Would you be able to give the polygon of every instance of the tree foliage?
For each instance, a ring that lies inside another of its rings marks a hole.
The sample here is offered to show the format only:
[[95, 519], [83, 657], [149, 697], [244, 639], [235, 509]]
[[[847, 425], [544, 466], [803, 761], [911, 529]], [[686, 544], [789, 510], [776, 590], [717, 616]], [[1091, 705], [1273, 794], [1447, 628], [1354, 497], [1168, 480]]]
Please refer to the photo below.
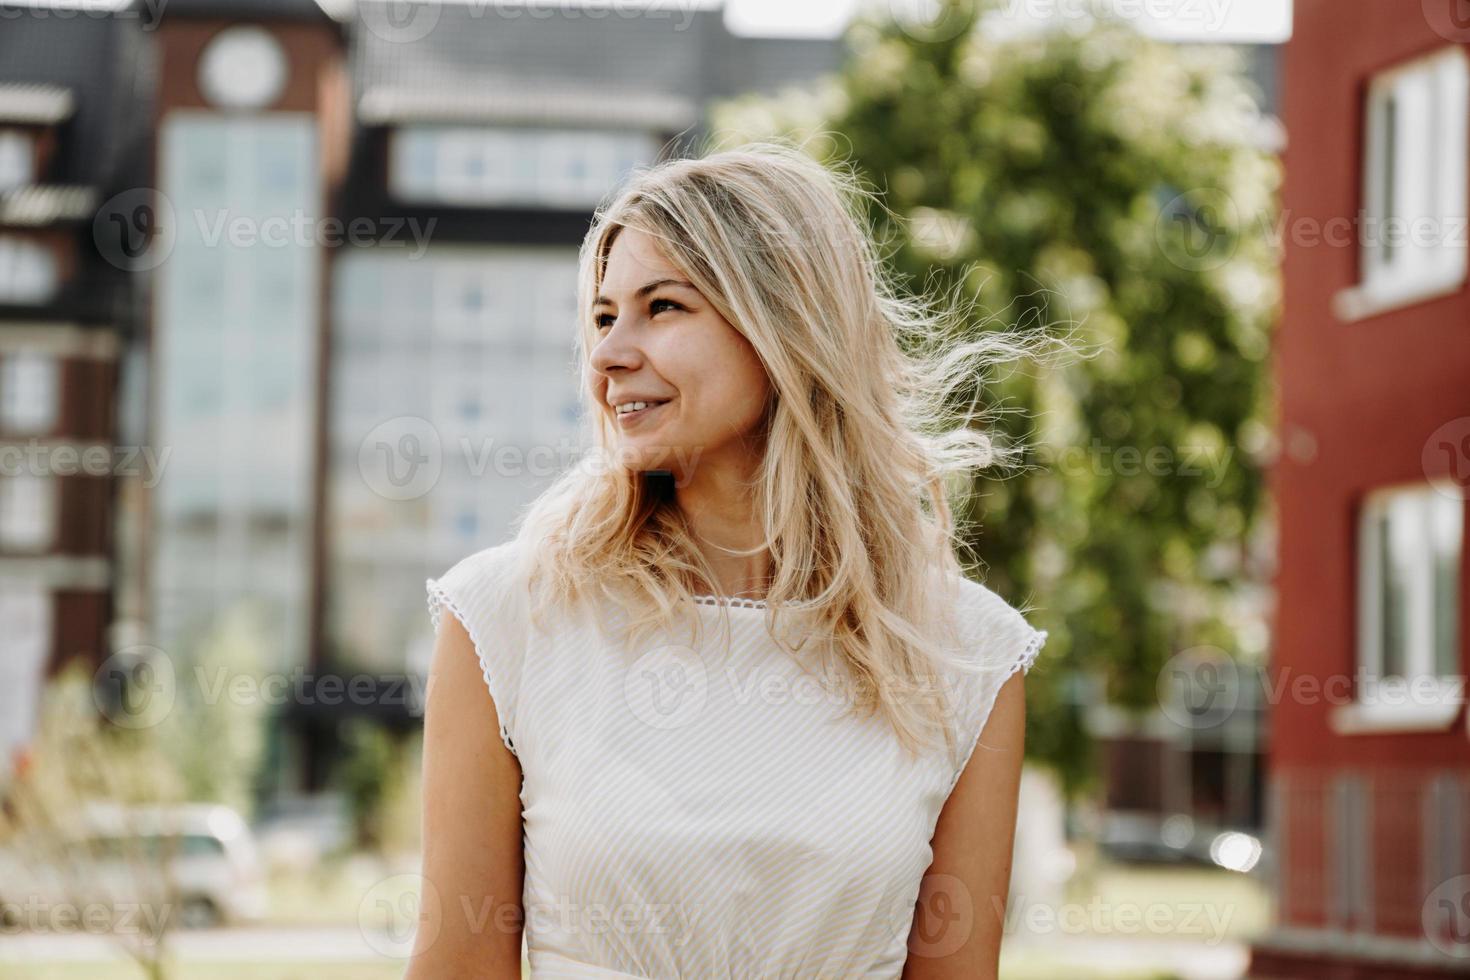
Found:
[[988, 473], [956, 501], [985, 583], [1016, 604], [1034, 604], [1033, 623], [1051, 631], [1046, 651], [1027, 683], [1033, 714], [1049, 720], [1031, 727], [1027, 751], [1058, 768], [1071, 792], [1094, 770], [1079, 714], [1087, 701], [1101, 697], [1135, 710], [1157, 704], [1160, 677], [1171, 654], [1205, 642], [1240, 651], [1232, 599], [1242, 578], [1256, 575], [1251, 544], [1263, 522], [1262, 465], [1269, 442], [1266, 361], [1279, 292], [1272, 224], [1280, 165], [1258, 142], [1262, 119], [1236, 49], [1155, 42], [1117, 21], [1024, 34], [991, 30], [1000, 11], [971, 0], [945, 0], [927, 25], [866, 18], [849, 27], [843, 70], [814, 89], [729, 103], [713, 118], [717, 142], [776, 136], [794, 139], [820, 158], [853, 164], [883, 196], [868, 218], [899, 276], [961, 295], [1004, 316], [975, 318], [973, 329], [1045, 329], [1064, 321], [1093, 353], [1052, 370], [1020, 366], [984, 384], [986, 400], [1014, 407], [995, 422], [996, 437], [1030, 443], [1029, 467], [1004, 479]]

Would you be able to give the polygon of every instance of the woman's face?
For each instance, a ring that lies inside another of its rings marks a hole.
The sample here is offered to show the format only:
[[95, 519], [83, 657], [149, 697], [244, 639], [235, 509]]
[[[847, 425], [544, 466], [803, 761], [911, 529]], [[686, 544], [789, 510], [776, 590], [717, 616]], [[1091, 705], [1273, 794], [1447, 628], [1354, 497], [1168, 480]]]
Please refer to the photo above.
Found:
[[[653, 237], [625, 226], [614, 237], [593, 315], [598, 338], [590, 354], [595, 403], [607, 413], [618, 436], [619, 459], [632, 469], [671, 471], [681, 487], [689, 481], [698, 462], [707, 466], [719, 460], [748, 464], [758, 450], [758, 440], [745, 440], [759, 425], [769, 392], [769, 379], [753, 347], [661, 254]], [[632, 401], [659, 403], [629, 414], [618, 413], [617, 406]]]

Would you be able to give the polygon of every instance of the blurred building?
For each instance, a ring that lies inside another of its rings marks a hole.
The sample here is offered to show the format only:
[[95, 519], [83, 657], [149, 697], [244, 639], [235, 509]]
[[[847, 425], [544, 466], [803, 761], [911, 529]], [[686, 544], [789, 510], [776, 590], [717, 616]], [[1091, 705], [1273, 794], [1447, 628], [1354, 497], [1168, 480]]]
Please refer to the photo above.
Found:
[[31, 733], [41, 678], [77, 654], [95, 661], [105, 646], [117, 569], [112, 561], [114, 473], [148, 467], [139, 445], [125, 438], [118, 419], [120, 360], [131, 320], [126, 280], [92, 246], [93, 215], [113, 175], [121, 171], [130, 146], [129, 128], [142, 118], [132, 105], [118, 105], [115, 84], [134, 70], [133, 50], [106, 19], [84, 18], [65, 24], [65, 45], [59, 44], [61, 21], [14, 17], [6, 9], [0, 37], [0, 771]]
[[[118, 670], [161, 658], [183, 679], [228, 623], [247, 622], [264, 671], [307, 679], [273, 728], [272, 767], [277, 789], [320, 787], [344, 716], [366, 712], [389, 724], [414, 724], [402, 674], [428, 639], [423, 579], [506, 535], [511, 519], [581, 448], [572, 348], [576, 252], [594, 206], [630, 172], [700, 138], [711, 100], [806, 81], [838, 65], [839, 41], [740, 37], [726, 30], [721, 8], [609, 8], [362, 1], [328, 11], [311, 0], [175, 0], [59, 11], [56, 4], [6, 8], [0, 39], [0, 448], [95, 444], [113, 456], [98, 476], [59, 476], [59, 463], [0, 477], [0, 686], [8, 745], [25, 740], [40, 678], [67, 656], [117, 657]], [[332, 696], [321, 680], [348, 674], [370, 683], [367, 696]]]
[[1276, 851], [1278, 927], [1253, 948], [1253, 977], [1408, 978], [1470, 975], [1470, 755], [1464, 701], [1467, 670], [1465, 492], [1470, 481], [1470, 294], [1466, 287], [1467, 100], [1470, 30], [1453, 0], [1416, 3], [1411, 14], [1393, 4], [1356, 4], [1350, 17], [1328, 0], [1297, 0], [1294, 33], [1285, 53], [1284, 317], [1276, 346], [1281, 454], [1271, 476], [1280, 529], [1270, 759], [1270, 817]]

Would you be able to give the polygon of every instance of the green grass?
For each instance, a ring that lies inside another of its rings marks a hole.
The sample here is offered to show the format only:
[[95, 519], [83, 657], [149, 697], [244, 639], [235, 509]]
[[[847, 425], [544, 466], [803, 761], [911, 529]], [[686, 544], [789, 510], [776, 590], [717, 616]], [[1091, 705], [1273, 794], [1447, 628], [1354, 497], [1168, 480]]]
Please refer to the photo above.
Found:
[[[1066, 901], [1083, 905], [1093, 901], [1114, 909], [1124, 906], [1137, 909], [1162, 908], [1173, 912], [1173, 926], [1152, 934], [1161, 938], [1246, 942], [1268, 931], [1274, 915], [1273, 899], [1263, 882], [1242, 874], [1205, 868], [1128, 866], [1100, 863], [1087, 872], [1077, 876], [1066, 886]], [[1190, 919], [1190, 911], [1205, 909], [1214, 919], [1208, 922], [1202, 913]]]

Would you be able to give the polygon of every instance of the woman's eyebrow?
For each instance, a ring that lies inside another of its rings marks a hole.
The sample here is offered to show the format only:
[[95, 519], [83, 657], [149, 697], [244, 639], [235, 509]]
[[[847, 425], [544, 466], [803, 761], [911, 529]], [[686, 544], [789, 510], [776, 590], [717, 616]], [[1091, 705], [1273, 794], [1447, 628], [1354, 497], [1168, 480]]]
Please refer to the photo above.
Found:
[[[633, 295], [635, 299], [640, 298], [663, 286], [680, 286], [694, 289], [693, 283], [678, 279], [666, 278], [652, 281], [638, 288]], [[594, 301], [594, 306], [601, 305], [612, 305], [612, 301], [604, 295], [599, 295]]]

